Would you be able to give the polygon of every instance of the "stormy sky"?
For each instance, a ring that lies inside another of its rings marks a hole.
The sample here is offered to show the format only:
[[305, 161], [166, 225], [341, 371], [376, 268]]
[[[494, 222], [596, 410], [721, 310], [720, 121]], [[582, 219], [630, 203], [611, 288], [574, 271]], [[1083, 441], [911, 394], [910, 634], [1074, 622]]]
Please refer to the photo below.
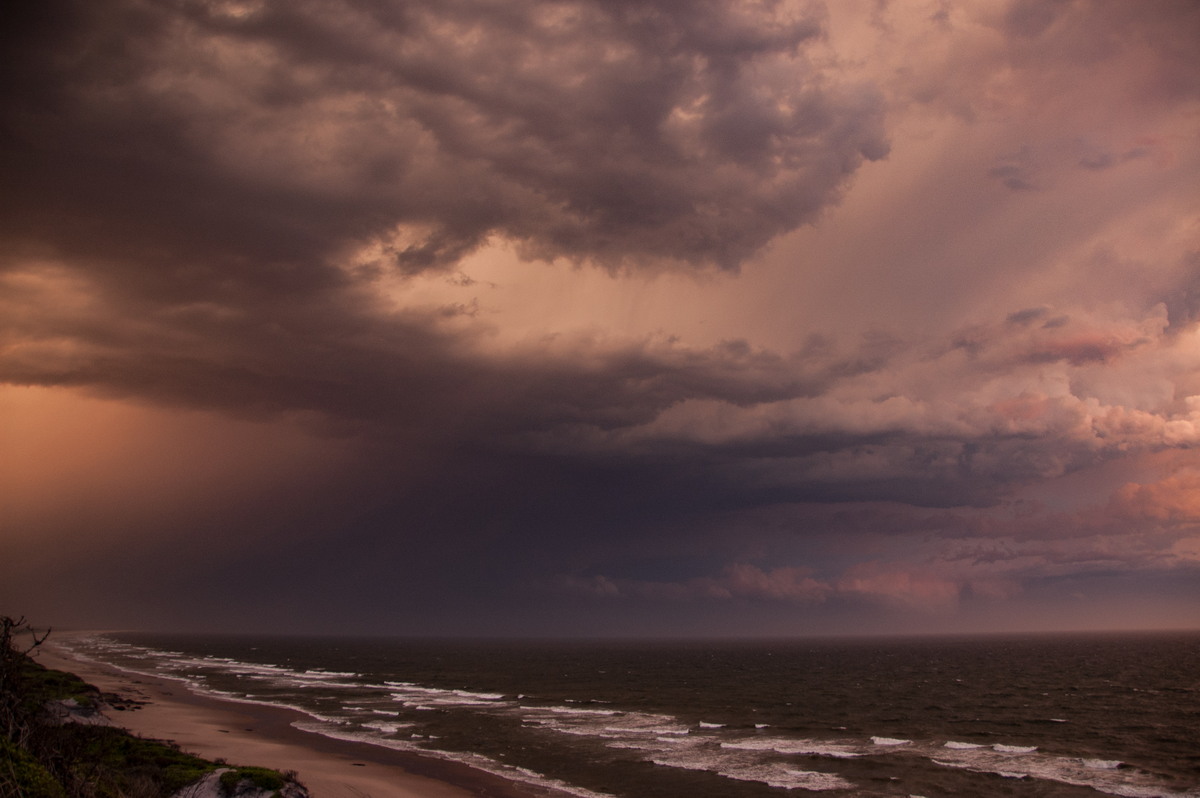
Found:
[[42, 623], [98, 628], [477, 635], [773, 635], [1200, 627], [1200, 6], [1190, 0], [837, 0], [693, 0], [118, 0], [21, 2], [6, 13], [0, 61], [0, 609]]

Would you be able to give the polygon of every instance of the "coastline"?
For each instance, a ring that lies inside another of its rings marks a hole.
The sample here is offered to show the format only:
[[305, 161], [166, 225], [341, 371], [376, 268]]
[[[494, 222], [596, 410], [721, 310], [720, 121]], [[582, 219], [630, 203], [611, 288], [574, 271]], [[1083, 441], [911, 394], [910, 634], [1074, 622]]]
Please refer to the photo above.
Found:
[[109, 709], [104, 713], [114, 724], [142, 737], [171, 741], [187, 752], [209, 759], [223, 759], [234, 765], [266, 767], [281, 771], [293, 770], [314, 798], [532, 798], [540, 794], [512, 781], [462, 765], [361, 742], [334, 739], [292, 727], [292, 723], [307, 716], [291, 709], [229, 701], [192, 692], [182, 682], [124, 671], [103, 663], [74, 658], [51, 639], [35, 652], [34, 660], [49, 668], [71, 672], [103, 691], [140, 703], [126, 710]]

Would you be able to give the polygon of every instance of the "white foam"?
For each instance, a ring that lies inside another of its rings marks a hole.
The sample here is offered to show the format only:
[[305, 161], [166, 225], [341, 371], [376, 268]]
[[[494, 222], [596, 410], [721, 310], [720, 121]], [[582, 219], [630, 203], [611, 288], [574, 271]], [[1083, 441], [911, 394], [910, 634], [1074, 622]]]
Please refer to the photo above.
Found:
[[260, 675], [251, 675], [250, 678], [268, 682], [269, 686], [276, 687], [291, 687], [303, 689], [326, 688], [334, 687], [357, 688], [363, 686], [358, 683], [321, 680], [313, 680], [285, 675], [274, 676]]
[[722, 748], [738, 750], [765, 751], [788, 755], [795, 754], [812, 755], [836, 758], [857, 758], [863, 754], [848, 745], [805, 739], [769, 738], [723, 742], [720, 744]]
[[[323, 669], [296, 670], [274, 664], [246, 662], [231, 658], [212, 655], [192, 656], [175, 651], [149, 649], [97, 638], [89, 642], [100, 650], [151, 663], [158, 668], [149, 675], [178, 679], [172, 673], [200, 670], [217, 671], [238, 677], [269, 682], [272, 686], [305, 688], [320, 687], [339, 687], [368, 688], [373, 687], [359, 682], [345, 682], [346, 678], [359, 678], [360, 674], [352, 672], [330, 671]], [[199, 686], [195, 673], [188, 673], [187, 683]]]
[[667, 715], [613, 710], [580, 709], [564, 707], [535, 707], [521, 706], [519, 710], [523, 720], [561, 733], [579, 736], [590, 736], [606, 739], [619, 739], [688, 734], [689, 728], [681, 725], [677, 719]]
[[371, 728], [382, 732], [386, 734], [393, 734], [402, 728], [410, 728], [415, 724], [409, 723], [373, 722], [367, 722], [361, 725], [367, 728]]
[[[125, 673], [156, 678], [160, 678], [180, 683], [197, 692], [202, 692], [201, 685], [195, 679], [154, 670], [144, 670], [114, 663], [107, 660], [100, 660], [89, 656], [72, 647], [66, 646], [61, 643], [57, 644], [69, 651], [71, 656], [84, 661], [105, 665]], [[112, 646], [96, 646], [100, 648], [110, 648], [117, 649], [130, 647], [117, 644]]]
[[348, 720], [325, 715], [308, 708], [275, 700], [262, 700], [249, 695], [245, 696], [235, 694], [209, 688], [194, 687], [193, 691], [199, 694], [231, 702], [287, 709], [306, 715], [318, 721], [330, 724], [341, 725], [351, 723]]
[[[297, 722], [292, 724], [296, 728], [333, 738], [361, 742], [397, 750], [419, 753], [424, 756], [456, 762], [513, 781], [581, 798], [616, 798], [609, 794], [592, 791], [548, 777], [526, 768], [510, 766], [479, 754], [444, 751], [425, 747], [409, 741], [383, 737], [365, 732], [356, 732], [330, 728], [321, 724]], [[437, 739], [432, 735], [425, 739]]]
[[[563, 707], [551, 708], [522, 707], [524, 720], [561, 733], [603, 739], [608, 748], [640, 752], [645, 759], [660, 766], [711, 772], [729, 779], [758, 782], [786, 789], [827, 790], [850, 789], [854, 786], [837, 774], [798, 769], [768, 760], [767, 755], [782, 753], [803, 753], [846, 758], [861, 755], [849, 747], [808, 740], [790, 740], [786, 738], [761, 738], [736, 741], [721, 741], [712, 734], [694, 734], [674, 717], [649, 713], [610, 711], [563, 711]], [[725, 724], [702, 722], [694, 727], [724, 735]]]
[[[427, 687], [410, 682], [350, 683], [359, 674], [318, 669], [296, 670], [217, 657], [193, 658], [180, 653], [144, 649], [99, 639], [83, 645], [89, 654], [116, 658], [137, 667], [121, 666], [124, 671], [174, 679], [199, 692], [228, 700], [285, 707], [303, 712], [320, 723], [300, 721], [292, 725], [325, 734], [457, 761], [509, 778], [590, 798], [601, 795], [567, 785], [479, 756], [436, 751], [416, 742], [389, 737], [410, 724], [390, 721], [402, 713], [364, 706], [346, 706], [346, 713], [358, 717], [386, 716], [390, 718], [351, 729], [346, 720], [323, 715], [278, 701], [266, 701], [203, 688], [195, 678], [198, 674], [228, 673], [288, 688], [347, 687], [384, 690], [391, 699], [414, 709], [431, 710], [457, 707], [512, 716], [556, 732], [591, 737], [614, 747], [641, 752], [641, 757], [658, 765], [708, 771], [730, 779], [759, 782], [784, 789], [826, 790], [854, 789], [840, 774], [802, 769], [779, 761], [778, 756], [801, 755], [839, 758], [924, 755], [940, 766], [990, 773], [1012, 779], [1038, 779], [1085, 787], [1119, 798], [1200, 798], [1200, 791], [1177, 792], [1161, 778], [1116, 760], [1043, 754], [1037, 747], [1005, 744], [986, 745], [956, 741], [921, 741], [875, 736], [866, 741], [792, 739], [781, 735], [740, 737], [749, 731], [720, 730], [723, 724], [705, 722], [689, 727], [676, 717], [581, 706], [529, 707], [496, 693]], [[594, 704], [598, 702], [567, 700], [571, 704]], [[1049, 722], [1064, 723], [1066, 719], [1050, 718]], [[697, 728], [713, 731], [696, 735]], [[74, 655], [86, 658], [71, 645]]]
[[589, 729], [583, 729], [568, 727], [560, 727], [553, 724], [545, 723], [539, 724], [540, 725], [553, 731], [564, 734], [583, 737], [604, 737], [605, 735], [597, 733]]
[[[231, 661], [223, 664], [221, 669], [235, 675], [254, 677], [267, 677], [290, 676], [299, 677], [304, 674], [277, 666]], [[180, 666], [195, 665], [205, 666], [209, 664], [201, 660], [177, 660], [171, 664]]]
[[592, 704], [610, 704], [614, 702], [594, 699], [574, 699], [568, 698], [563, 700], [567, 703]]
[[718, 752], [689, 751], [683, 753], [654, 757], [649, 761], [661, 766], [712, 772], [729, 779], [762, 783], [776, 788], [816, 791], [853, 789], [855, 785], [836, 774], [818, 771], [800, 770], [777, 763], [748, 762], [735, 756]]
[[606, 747], [614, 749], [643, 751], [658, 752], [664, 750], [664, 746], [655, 745], [651, 743], [643, 742], [619, 740], [606, 743]]
[[686, 729], [677, 729], [663, 728], [656, 726], [648, 726], [644, 727], [634, 726], [604, 726], [602, 734], [612, 734], [625, 735], [629, 734], [638, 735], [647, 735], [654, 736], [659, 735], [676, 734], [680, 735], [688, 733]]
[[475, 692], [457, 689], [430, 688], [408, 683], [385, 682], [392, 699], [410, 707], [426, 706], [453, 707], [485, 707], [495, 705], [513, 703], [503, 701], [504, 696], [500, 694]]
[[620, 714], [619, 710], [606, 710], [568, 707], [547, 707], [545, 710], [557, 714], [585, 716], [610, 716]]
[[847, 780], [835, 774], [816, 771], [804, 771], [782, 768], [785, 772], [794, 777], [799, 782], [786, 786], [790, 788], [797, 787], [816, 791], [852, 789], [855, 785]]
[[[1155, 775], [1124, 765], [1116, 760], [1086, 759], [1050, 755], [1016, 746], [995, 746], [991, 748], [963, 750], [942, 750], [939, 756], [930, 760], [938, 765], [994, 774], [1009, 778], [1031, 778], [1090, 788], [1098, 792], [1122, 798], [1200, 798], [1200, 791], [1177, 792]], [[999, 748], [1022, 748], [1020, 755], [995, 750]]]
[[355, 672], [347, 672], [331, 671], [319, 668], [303, 671], [304, 675], [314, 678], [323, 679], [330, 679], [351, 677], [358, 678], [362, 675]]
[[384, 686], [388, 688], [401, 691], [405, 694], [411, 693], [420, 695], [441, 696], [454, 696], [478, 700], [495, 701], [503, 699], [504, 694], [469, 691], [461, 689], [452, 689], [428, 687], [409, 682], [401, 682], [385, 681]]

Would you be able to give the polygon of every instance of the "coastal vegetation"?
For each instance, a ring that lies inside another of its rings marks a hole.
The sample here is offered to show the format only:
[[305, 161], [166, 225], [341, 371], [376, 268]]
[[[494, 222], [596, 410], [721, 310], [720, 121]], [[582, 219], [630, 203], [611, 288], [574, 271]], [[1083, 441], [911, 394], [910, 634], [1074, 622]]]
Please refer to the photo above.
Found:
[[108, 723], [100, 709], [105, 706], [132, 710], [133, 704], [114, 695], [107, 695], [70, 673], [44, 668], [28, 655], [45, 641], [48, 631], [39, 636], [22, 618], [0, 616], [0, 798], [184, 798], [206, 796], [302, 798], [307, 794], [292, 775], [255, 767], [232, 767], [188, 754], [169, 742], [144, 739]]

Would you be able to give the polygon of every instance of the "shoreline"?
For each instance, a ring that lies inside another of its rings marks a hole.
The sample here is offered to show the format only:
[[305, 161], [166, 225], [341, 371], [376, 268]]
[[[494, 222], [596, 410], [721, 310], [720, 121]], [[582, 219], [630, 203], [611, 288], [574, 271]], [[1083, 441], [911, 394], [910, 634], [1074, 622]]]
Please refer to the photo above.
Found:
[[212, 760], [225, 760], [233, 765], [266, 767], [281, 771], [294, 771], [314, 798], [534, 798], [552, 795], [462, 764], [361, 742], [337, 739], [296, 728], [292, 723], [309, 717], [298, 710], [262, 704], [243, 703], [195, 693], [180, 681], [125, 671], [100, 662], [76, 658], [50, 639], [34, 653], [34, 660], [45, 667], [70, 672], [101, 690], [140, 703], [129, 709], [106, 708], [105, 716], [115, 725], [143, 737], [173, 742], [185, 751]]

